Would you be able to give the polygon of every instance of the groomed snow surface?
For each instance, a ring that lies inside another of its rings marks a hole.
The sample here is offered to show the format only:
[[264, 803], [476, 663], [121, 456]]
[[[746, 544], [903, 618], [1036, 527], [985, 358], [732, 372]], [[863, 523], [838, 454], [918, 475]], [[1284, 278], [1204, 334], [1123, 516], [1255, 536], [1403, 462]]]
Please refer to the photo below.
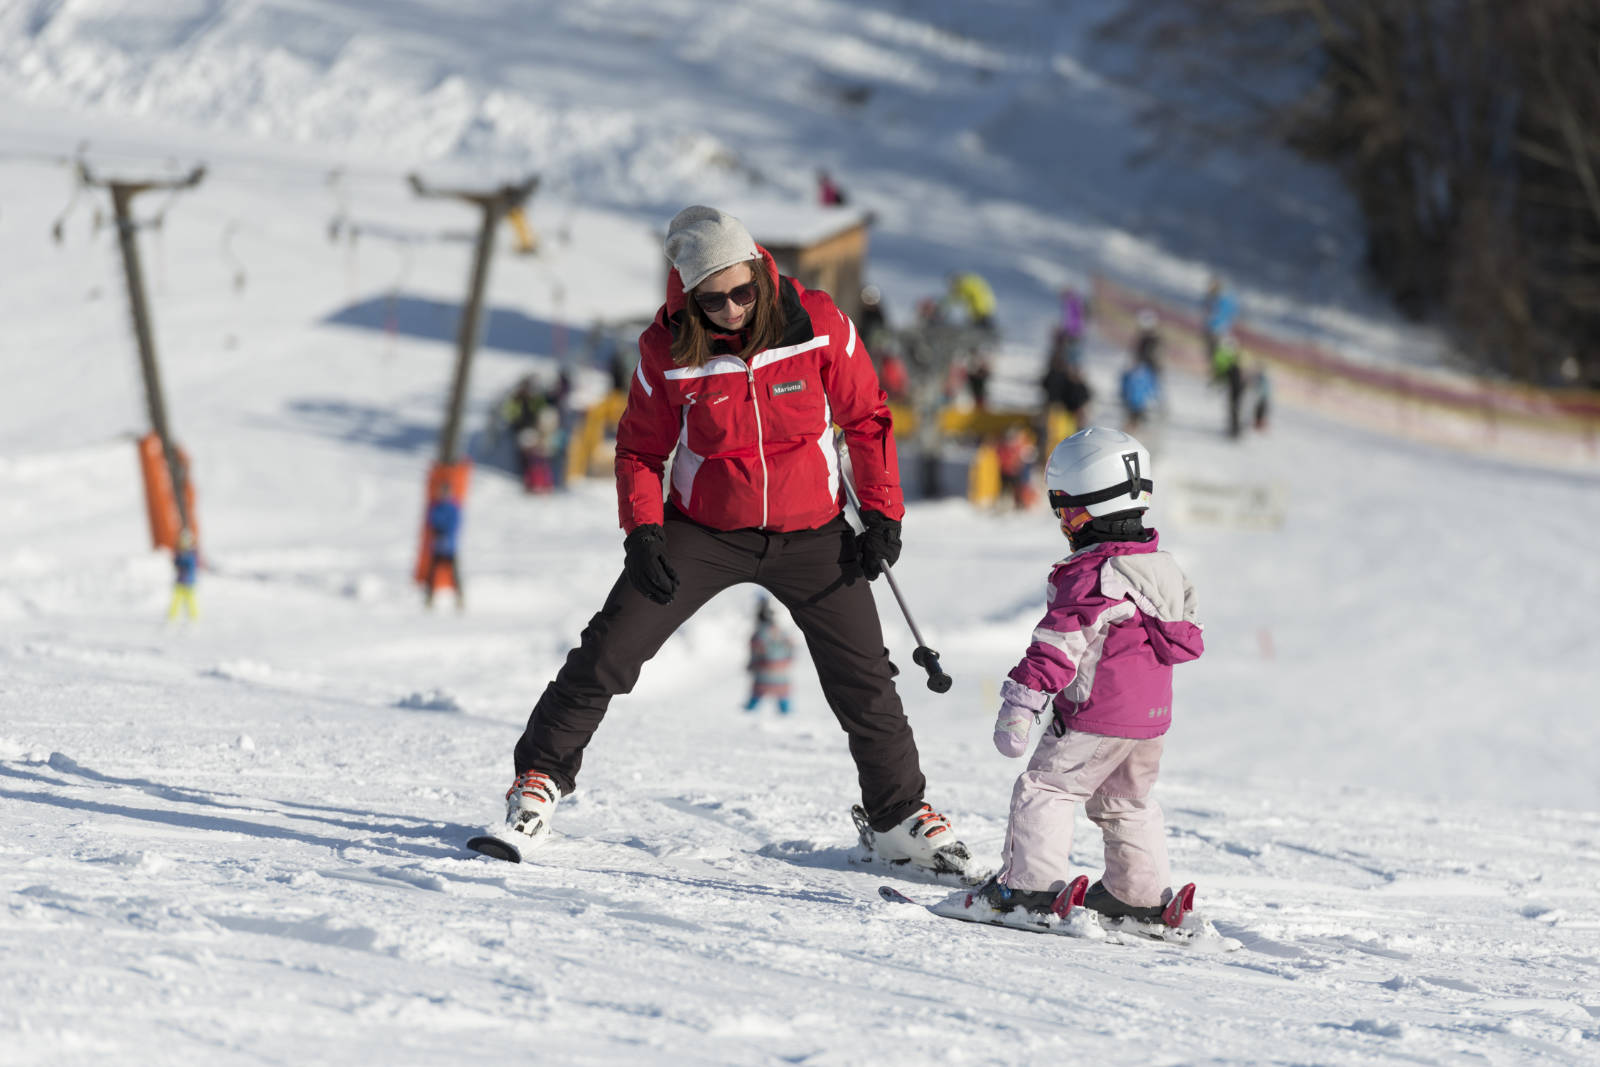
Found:
[[[1055, 283], [1103, 268], [1170, 287], [1204, 278], [1180, 234], [1166, 248], [1128, 236], [1138, 185], [1052, 229], [1059, 193], [993, 147], [1047, 106], [1039, 77], [1100, 93], [1040, 3], [953, 28], [898, 4], [752, 6], [729, 13], [770, 46], [798, 18], [791, 64], [743, 114], [714, 106], [756, 73], [735, 62], [708, 88], [708, 58], [681, 50], [706, 8], [664, 4], [678, 29], [628, 38], [657, 4], [574, 5], [536, 34], [491, 2], [472, 15], [522, 34], [488, 65], [457, 51], [438, 4], [306, 3], [299, 23], [277, 5], [64, 3], [6, 8], [0, 126], [30, 151], [0, 159], [0, 316], [0, 1064], [983, 1063], [1583, 1064], [1600, 1062], [1600, 648], [1599, 476], [1437, 450], [1281, 409], [1267, 434], [1226, 441], [1218, 393], [1178, 376], [1157, 432], [1155, 526], [1197, 584], [1209, 650], [1180, 671], [1162, 784], [1175, 877], [1199, 884], [1199, 906], [1239, 952], [1094, 943], [953, 922], [879, 899], [879, 883], [934, 901], [947, 890], [849, 866], [854, 769], [802, 656], [792, 717], [741, 712], [754, 590], [737, 588], [702, 609], [611, 708], [547, 845], [516, 867], [466, 853], [463, 839], [497, 820], [524, 716], [621, 569], [613, 489], [603, 479], [537, 498], [488, 465], [476, 469], [463, 533], [468, 609], [424, 612], [408, 574], [451, 363], [451, 329], [387, 328], [389, 306], [453, 305], [468, 275], [470, 211], [414, 200], [397, 177], [418, 163], [461, 165], [484, 145], [508, 155], [526, 128], [395, 106], [500, 86], [500, 116], [545, 114], [589, 135], [580, 154], [543, 141], [570, 191], [535, 205], [546, 253], [496, 257], [491, 304], [528, 320], [528, 347], [485, 347], [473, 372], [471, 432], [497, 394], [529, 370], [545, 372], [594, 317], [649, 313], [662, 279], [654, 231], [675, 208], [725, 188], [672, 148], [691, 116], [769, 175], [792, 170], [803, 193], [830, 125], [855, 146], [857, 199], [887, 205], [872, 260], [901, 312], [975, 246], [1017, 310], [999, 386], [1020, 393], [1034, 374]], [[988, 743], [998, 687], [1041, 613], [1044, 573], [1066, 548], [1047, 513], [988, 515], [949, 499], [912, 505], [897, 577], [956, 686], [933, 695], [909, 660], [914, 641], [886, 587], [877, 596], [934, 803], [984, 862], [997, 862], [1015, 773]], [[86, 190], [55, 245], [48, 232], [71, 192], [64, 156], [84, 138], [119, 147], [97, 162], [137, 173], [204, 158], [211, 176], [141, 235], [174, 428], [193, 458], [204, 550], [199, 622], [164, 625], [171, 559], [149, 549], [132, 437], [147, 427], [111, 234], [91, 228]], [[330, 245], [328, 166], [380, 114], [398, 131], [350, 213], [411, 237]], [[885, 148], [848, 113], [805, 112], [798, 88], [860, 81], [900, 118]], [[1410, 335], [1384, 321], [1297, 302], [1296, 286], [1267, 272], [1255, 282], [1307, 322], [1344, 315], [1381, 350], [1406, 351]], [[1246, 524], [1213, 487], [1246, 486], [1281, 508], [1281, 526]], [[630, 105], [616, 56], [652, 94], [627, 126], [580, 121], [579, 100], [615, 118]], [[1089, 355], [1105, 421], [1122, 353], [1100, 344]], [[1073, 858], [1097, 875], [1098, 833], [1081, 818]], [[951, 113], [953, 67], [984, 114]], [[221, 94], [218, 56], [258, 75]], [[946, 210], [970, 201], [996, 229]]]

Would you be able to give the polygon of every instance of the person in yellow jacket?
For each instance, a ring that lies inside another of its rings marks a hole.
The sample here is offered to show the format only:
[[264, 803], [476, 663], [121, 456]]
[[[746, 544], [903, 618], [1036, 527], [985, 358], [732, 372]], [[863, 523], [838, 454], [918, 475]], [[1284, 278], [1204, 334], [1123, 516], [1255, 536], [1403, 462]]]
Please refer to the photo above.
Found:
[[993, 329], [996, 300], [992, 289], [983, 277], [973, 272], [961, 272], [950, 275], [948, 281], [948, 303], [954, 308], [960, 310], [972, 325], [985, 329]]
[[1241, 405], [1245, 389], [1244, 353], [1235, 337], [1231, 333], [1225, 332], [1218, 337], [1212, 357], [1211, 379], [1212, 383], [1226, 386], [1228, 407], [1227, 422], [1228, 437], [1238, 439], [1242, 433]]

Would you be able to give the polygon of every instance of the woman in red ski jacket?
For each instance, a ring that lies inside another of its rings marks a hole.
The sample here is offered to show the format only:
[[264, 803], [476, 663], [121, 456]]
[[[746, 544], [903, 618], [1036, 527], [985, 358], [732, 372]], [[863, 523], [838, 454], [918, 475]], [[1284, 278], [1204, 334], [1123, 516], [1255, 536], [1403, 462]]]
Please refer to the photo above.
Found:
[[[556, 801], [573, 790], [584, 751], [614, 695], [631, 691], [642, 666], [701, 605], [730, 585], [755, 582], [788, 608], [811, 652], [827, 702], [847, 735], [863, 795], [855, 816], [863, 843], [879, 860], [965, 874], [970, 857], [945, 818], [926, 804], [917, 748], [896, 690], [869, 581], [898, 558], [903, 507], [890, 414], [871, 361], [853, 324], [827, 296], [784, 276], [736, 218], [698, 205], [680, 212], [669, 226], [665, 249], [673, 264], [664, 305], [640, 340], [640, 358], [617, 434], [616, 469], [621, 527], [626, 532], [624, 572], [533, 709], [515, 752], [516, 781], [508, 795], [508, 828], [526, 840], [546, 833]], [[844, 491], [833, 426], [842, 427], [866, 529], [857, 535], [843, 516]]]

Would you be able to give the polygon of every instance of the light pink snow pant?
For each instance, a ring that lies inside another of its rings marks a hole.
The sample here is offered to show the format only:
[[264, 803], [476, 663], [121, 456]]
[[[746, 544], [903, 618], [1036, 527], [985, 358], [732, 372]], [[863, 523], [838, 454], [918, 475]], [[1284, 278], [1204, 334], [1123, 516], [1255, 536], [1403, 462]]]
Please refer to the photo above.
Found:
[[1162, 811], [1150, 795], [1158, 774], [1164, 738], [1132, 739], [1069, 731], [1059, 738], [1048, 729], [1014, 788], [1000, 878], [1010, 888], [1028, 890], [1060, 890], [1070, 879], [1070, 853], [1078, 805], [1084, 805], [1088, 817], [1103, 831], [1106, 887], [1117, 899], [1134, 906], [1161, 905], [1171, 882]]

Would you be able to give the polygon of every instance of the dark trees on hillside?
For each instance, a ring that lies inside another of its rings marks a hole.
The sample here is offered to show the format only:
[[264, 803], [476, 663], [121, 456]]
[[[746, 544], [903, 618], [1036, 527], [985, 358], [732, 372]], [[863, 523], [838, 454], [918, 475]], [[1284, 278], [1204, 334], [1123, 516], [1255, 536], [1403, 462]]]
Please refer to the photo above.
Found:
[[1169, 81], [1155, 93], [1185, 107], [1184, 123], [1193, 131], [1198, 100], [1202, 128], [1219, 143], [1269, 134], [1338, 170], [1364, 215], [1370, 269], [1404, 312], [1446, 324], [1464, 352], [1480, 366], [1545, 385], [1574, 378], [1600, 385], [1600, 1], [1582, 0], [1137, 0], [1102, 29], [1106, 35], [1135, 41]]

